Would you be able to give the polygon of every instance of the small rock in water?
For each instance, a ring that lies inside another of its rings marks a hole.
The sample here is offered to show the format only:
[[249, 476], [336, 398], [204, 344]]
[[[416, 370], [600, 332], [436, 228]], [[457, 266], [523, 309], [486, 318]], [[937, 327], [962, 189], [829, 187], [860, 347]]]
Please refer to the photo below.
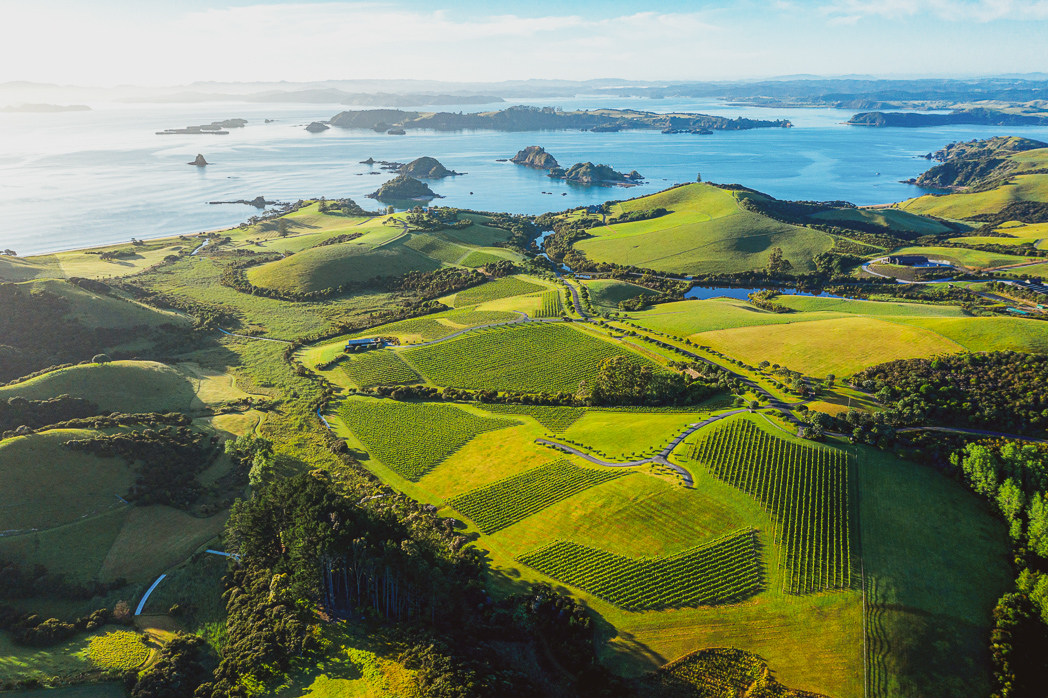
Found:
[[198, 154], [195, 159], [195, 160], [187, 164], [196, 166], [201, 167], [208, 165], [209, 163], [207, 162], [202, 154]]

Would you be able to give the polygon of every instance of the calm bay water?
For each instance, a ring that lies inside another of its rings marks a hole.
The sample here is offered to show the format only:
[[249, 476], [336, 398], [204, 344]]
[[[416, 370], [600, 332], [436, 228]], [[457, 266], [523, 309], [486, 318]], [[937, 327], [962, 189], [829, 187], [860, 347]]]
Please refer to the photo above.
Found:
[[[312, 135], [303, 129], [310, 121], [327, 119], [345, 108], [338, 105], [207, 104], [203, 105], [91, 105], [94, 111], [51, 114], [0, 114], [0, 246], [24, 255], [233, 226], [258, 212], [247, 205], [208, 205], [207, 201], [264, 198], [288, 201], [318, 196], [352, 198], [368, 209], [378, 204], [364, 197], [391, 175], [358, 162], [369, 158], [406, 162], [425, 154], [466, 175], [430, 183], [443, 205], [533, 214], [651, 193], [677, 182], [693, 181], [699, 172], [704, 180], [741, 183], [780, 198], [817, 200], [842, 199], [861, 205], [893, 202], [920, 194], [920, 190], [897, 181], [916, 176], [930, 165], [919, 157], [952, 141], [1015, 134], [1048, 141], [1048, 127], [1009, 128], [962, 126], [921, 129], [869, 129], [842, 125], [853, 112], [827, 109], [756, 109], [698, 100], [591, 99], [537, 100], [533, 104], [576, 108], [621, 107], [657, 111], [689, 111], [766, 119], [789, 118], [796, 127], [695, 135], [663, 135], [657, 132], [592, 133], [575, 131], [513, 133], [409, 131], [404, 137], [338, 128]], [[583, 187], [549, 179], [542, 172], [498, 161], [529, 145], [543, 145], [564, 166], [587, 160], [643, 173], [646, 183], [632, 189]], [[246, 118], [248, 125], [225, 136], [158, 136], [155, 131], [235, 117]], [[203, 169], [187, 165], [199, 152], [212, 164]], [[440, 108], [448, 111], [497, 109], [506, 105]]]

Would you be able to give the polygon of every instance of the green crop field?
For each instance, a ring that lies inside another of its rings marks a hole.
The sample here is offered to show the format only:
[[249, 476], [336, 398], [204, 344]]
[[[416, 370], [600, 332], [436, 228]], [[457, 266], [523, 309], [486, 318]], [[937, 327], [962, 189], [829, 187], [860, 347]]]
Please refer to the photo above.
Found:
[[866, 223], [883, 226], [893, 231], [910, 232], [922, 235], [934, 235], [949, 232], [950, 228], [935, 220], [894, 208], [866, 209], [850, 208], [852, 209], [837, 209], [814, 214], [810, 218], [826, 221], [837, 221]]
[[528, 294], [546, 290], [545, 286], [539, 285], [514, 276], [510, 276], [459, 292], [455, 297], [454, 303], [458, 307], [468, 306], [509, 297]]
[[644, 359], [565, 324], [532, 324], [478, 331], [436, 345], [406, 350], [404, 357], [426, 377], [438, 385], [465, 388], [512, 390], [531, 392], [575, 392], [581, 380], [593, 381], [600, 360], [616, 356], [629, 356], [640, 362]]
[[762, 586], [760, 555], [756, 532], [751, 529], [744, 529], [705, 544], [668, 557], [633, 559], [570, 542], [557, 541], [537, 550], [519, 556], [520, 562], [558, 580], [584, 590], [622, 609], [633, 611], [713, 605], [740, 601], [759, 592]]
[[185, 375], [174, 368], [157, 362], [134, 361], [115, 361], [110, 363], [81, 365], [50, 372], [22, 382], [0, 387], [0, 400], [18, 396], [34, 400], [42, 400], [64, 395], [83, 398], [98, 404], [102, 409], [126, 413], [140, 413], [158, 411], [189, 411], [204, 406], [197, 396], [196, 386]]
[[592, 261], [633, 265], [656, 270], [689, 273], [730, 273], [766, 267], [771, 249], [779, 246], [797, 274], [814, 270], [812, 257], [833, 247], [833, 238], [822, 232], [781, 223], [744, 209], [737, 202], [734, 193], [704, 184], [692, 184], [622, 204], [623, 211], [665, 207], [672, 212], [668, 215], [648, 220], [589, 229], [592, 237], [575, 244]]
[[801, 446], [769, 435], [749, 421], [732, 420], [729, 424], [707, 434], [692, 448], [691, 457], [707, 468], [711, 474], [754, 497], [778, 521], [775, 538], [787, 553], [779, 558], [785, 568], [784, 591], [800, 594], [833, 589], [849, 588], [852, 584], [852, 545], [849, 471], [847, 454], [842, 450]]
[[641, 695], [646, 695], [645, 689], [652, 691], [651, 696], [675, 695], [682, 690], [690, 690], [690, 695], [714, 698], [742, 696], [757, 698], [819, 698], [816, 694], [792, 690], [779, 683], [773, 675], [771, 667], [757, 655], [734, 648], [709, 648], [690, 654], [666, 664], [645, 681]]
[[488, 264], [496, 263], [507, 259], [508, 258], [488, 251], [482, 251], [478, 250], [470, 253], [461, 261], [461, 265], [470, 268], [478, 268]]
[[88, 644], [87, 654], [92, 663], [103, 669], [128, 671], [144, 663], [151, 653], [144, 641], [144, 637], [134, 632], [123, 630], [117, 630], [93, 637]]
[[521, 319], [519, 314], [511, 312], [487, 310], [479, 310], [472, 307], [466, 307], [449, 311], [438, 316], [446, 320], [457, 327], [472, 327], [482, 325], [510, 322]]
[[532, 315], [537, 318], [548, 318], [560, 316], [561, 312], [560, 293], [554, 289], [541, 294], [541, 306], [539, 311]]
[[455, 497], [448, 500], [449, 504], [469, 518], [485, 533], [492, 533], [512, 525], [551, 505], [569, 498], [581, 491], [629, 474], [626, 470], [584, 468], [565, 460], [552, 462]]
[[407, 385], [421, 382], [421, 377], [401, 360], [395, 352], [388, 350], [380, 350], [357, 355], [352, 355], [342, 363], [342, 369], [353, 383], [362, 388], [366, 388], [381, 385]]
[[451, 405], [405, 403], [388, 400], [362, 399], [347, 399], [340, 408], [339, 416], [380, 462], [408, 480], [417, 480], [477, 435], [517, 424], [515, 420], [479, 417]]
[[655, 296], [656, 292], [642, 286], [626, 282], [611, 280], [596, 280], [584, 282], [590, 293], [591, 301], [595, 306], [617, 310], [619, 302], [641, 295]]
[[533, 418], [540, 424], [550, 431], [559, 433], [564, 432], [586, 413], [584, 408], [529, 405], [515, 404], [499, 404], [493, 403], [483, 405], [483, 409], [489, 412], [521, 415], [525, 415]]

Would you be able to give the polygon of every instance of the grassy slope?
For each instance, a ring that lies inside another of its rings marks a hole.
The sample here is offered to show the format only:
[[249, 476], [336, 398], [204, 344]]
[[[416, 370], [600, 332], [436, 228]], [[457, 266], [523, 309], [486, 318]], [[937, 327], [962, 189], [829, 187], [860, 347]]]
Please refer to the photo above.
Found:
[[103, 458], [66, 449], [62, 444], [68, 440], [88, 438], [95, 432], [87, 430], [53, 430], [37, 434], [0, 441], [0, 472], [5, 486], [0, 489], [0, 508], [4, 513], [2, 529], [41, 529], [74, 522], [86, 515], [102, 513], [120, 502], [113, 496], [125, 494], [134, 480], [131, 470], [121, 458]]
[[188, 411], [202, 407], [193, 382], [175, 368], [155, 362], [137, 361], [115, 361], [108, 364], [94, 364], [80, 365], [48, 373], [23, 382], [0, 388], [0, 400], [19, 395], [28, 399], [42, 400], [64, 394], [91, 400], [102, 408], [118, 412], [133, 413], [160, 411]]
[[911, 213], [953, 219], [962, 219], [981, 214], [995, 214], [1011, 203], [1019, 201], [1048, 202], [1048, 174], [1016, 176], [1010, 183], [989, 191], [970, 193], [961, 193], [938, 196], [934, 195], [926, 195], [903, 202], [898, 207]]
[[948, 232], [948, 228], [940, 222], [897, 209], [837, 209], [812, 215], [811, 218], [827, 221], [861, 222], [884, 226], [894, 231], [912, 232], [924, 235]]
[[143, 326], [155, 327], [166, 324], [189, 325], [193, 321], [186, 316], [178, 313], [159, 310], [142, 304], [113, 297], [96, 294], [63, 280], [48, 279], [28, 282], [24, 285], [31, 291], [46, 291], [64, 297], [69, 303], [68, 317], [77, 319], [89, 328], [119, 328]]
[[638, 285], [620, 281], [610, 280], [595, 280], [583, 282], [589, 290], [592, 303], [596, 306], [618, 310], [618, 302], [641, 295], [656, 295], [654, 291]]
[[592, 238], [581, 241], [576, 246], [592, 260], [613, 262], [667, 271], [691, 273], [735, 272], [765, 267], [771, 248], [780, 247], [797, 272], [813, 271], [812, 257], [833, 247], [831, 238], [824, 233], [780, 223], [740, 208], [732, 193], [704, 184], [693, 184], [621, 204], [623, 211], [664, 207], [673, 211], [669, 215], [649, 220], [591, 229]]
[[1001, 266], [1018, 264], [1037, 260], [1033, 258], [1007, 254], [993, 253], [970, 249], [941, 247], [906, 247], [894, 251], [898, 254], [917, 254], [926, 256], [930, 259], [946, 259], [972, 269], [992, 268]]

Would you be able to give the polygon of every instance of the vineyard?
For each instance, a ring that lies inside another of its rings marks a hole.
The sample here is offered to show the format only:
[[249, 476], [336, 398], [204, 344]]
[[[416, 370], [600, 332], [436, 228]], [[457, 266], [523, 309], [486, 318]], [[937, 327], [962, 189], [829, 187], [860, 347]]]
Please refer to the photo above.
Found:
[[686, 695], [698, 698], [735, 698], [740, 695], [749, 698], [818, 698], [817, 694], [787, 688], [773, 677], [767, 663], [759, 657], [749, 652], [733, 648], [711, 648], [697, 651], [663, 666], [645, 680], [646, 686], [656, 691], [658, 695]]
[[711, 432], [693, 446], [690, 455], [717, 478], [753, 496], [777, 521], [776, 540], [784, 549], [779, 564], [784, 570], [783, 590], [789, 593], [801, 594], [830, 589], [849, 588], [852, 583], [848, 459], [845, 451], [794, 444], [766, 433], [750, 421], [737, 419], [726, 426]]
[[467, 306], [514, 296], [544, 291], [545, 287], [518, 278], [513, 276], [509, 276], [498, 280], [486, 283], [476, 287], [459, 292], [455, 298], [455, 306]]
[[406, 358], [437, 385], [463, 388], [509, 390], [528, 392], [576, 392], [581, 380], [592, 381], [596, 375], [598, 364], [602, 359], [624, 355], [642, 361], [634, 355], [564, 324], [533, 323], [478, 331], [433, 346], [410, 349]]
[[541, 305], [540, 309], [534, 316], [538, 318], [544, 318], [559, 317], [561, 310], [559, 294], [555, 289], [542, 294], [541, 299]]
[[350, 399], [341, 404], [339, 415], [370, 452], [382, 463], [403, 477], [415, 481], [479, 434], [517, 424], [515, 420], [478, 417], [451, 405], [406, 403], [389, 400], [372, 400]]
[[343, 362], [343, 370], [347, 376], [353, 383], [362, 388], [366, 388], [378, 385], [407, 385], [421, 382], [421, 377], [399, 358], [394, 351], [382, 350], [352, 356]]
[[585, 413], [585, 408], [567, 407], [560, 407], [514, 404], [484, 404], [483, 409], [490, 412], [497, 413], [526, 415], [532, 417], [548, 430], [555, 433], [563, 433]]
[[492, 484], [449, 499], [448, 503], [475, 523], [482, 532], [490, 534], [516, 523], [583, 490], [631, 474], [622, 470], [602, 470], [580, 467], [565, 459], [546, 464], [498, 481]]
[[520, 562], [552, 578], [580, 589], [625, 610], [638, 611], [711, 605], [743, 600], [759, 592], [762, 587], [762, 573], [757, 535], [755, 529], [742, 529], [709, 543], [666, 557], [633, 559], [571, 542], [559, 541], [518, 557]]

